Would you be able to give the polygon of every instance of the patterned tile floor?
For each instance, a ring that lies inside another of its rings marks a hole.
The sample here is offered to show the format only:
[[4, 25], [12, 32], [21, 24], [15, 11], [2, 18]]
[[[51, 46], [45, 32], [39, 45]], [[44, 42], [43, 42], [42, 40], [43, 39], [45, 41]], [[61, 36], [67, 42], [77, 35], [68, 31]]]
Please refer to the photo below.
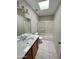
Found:
[[57, 59], [57, 55], [56, 52], [53, 41], [53, 39], [52, 41], [53, 37], [49, 35], [45, 35], [47, 36], [43, 36], [42, 35], [43, 39], [41, 39], [41, 43], [39, 44], [39, 48], [35, 59]]

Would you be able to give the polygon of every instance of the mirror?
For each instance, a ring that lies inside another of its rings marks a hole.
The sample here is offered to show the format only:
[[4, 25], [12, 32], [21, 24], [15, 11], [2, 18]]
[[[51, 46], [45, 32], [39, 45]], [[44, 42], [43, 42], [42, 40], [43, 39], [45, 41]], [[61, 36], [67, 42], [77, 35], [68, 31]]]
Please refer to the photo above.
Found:
[[17, 1], [17, 36], [18, 36], [25, 33], [31, 33], [31, 19], [28, 18], [24, 15], [26, 14], [30, 14], [28, 13], [28, 9], [26, 9], [24, 5], [21, 5], [21, 2]]
[[24, 33], [31, 33], [31, 20], [27, 18], [24, 20]]
[[18, 36], [25, 33], [31, 33], [31, 20], [20, 15], [17, 15], [17, 36]]

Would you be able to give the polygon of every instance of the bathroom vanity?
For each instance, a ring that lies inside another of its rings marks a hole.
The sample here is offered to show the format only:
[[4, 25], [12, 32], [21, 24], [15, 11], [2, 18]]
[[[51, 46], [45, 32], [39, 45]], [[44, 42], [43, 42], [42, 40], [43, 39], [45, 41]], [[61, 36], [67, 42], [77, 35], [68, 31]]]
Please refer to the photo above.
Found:
[[29, 50], [24, 56], [23, 59], [35, 59], [36, 54], [38, 49], [38, 38]]
[[35, 59], [36, 54], [39, 47], [38, 41], [39, 39], [39, 35], [30, 35], [28, 38], [27, 36], [27, 40], [25, 37], [25, 40], [18, 40], [17, 43], [17, 59]]

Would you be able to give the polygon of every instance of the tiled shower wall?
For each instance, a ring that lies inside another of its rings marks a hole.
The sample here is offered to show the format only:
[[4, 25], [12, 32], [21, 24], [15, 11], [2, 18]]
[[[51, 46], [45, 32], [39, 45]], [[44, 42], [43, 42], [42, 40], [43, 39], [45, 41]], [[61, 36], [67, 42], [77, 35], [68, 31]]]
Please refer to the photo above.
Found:
[[53, 17], [51, 16], [43, 16], [41, 17], [40, 18], [40, 19], [38, 23], [38, 33], [41, 34], [52, 34], [53, 32], [54, 26]]

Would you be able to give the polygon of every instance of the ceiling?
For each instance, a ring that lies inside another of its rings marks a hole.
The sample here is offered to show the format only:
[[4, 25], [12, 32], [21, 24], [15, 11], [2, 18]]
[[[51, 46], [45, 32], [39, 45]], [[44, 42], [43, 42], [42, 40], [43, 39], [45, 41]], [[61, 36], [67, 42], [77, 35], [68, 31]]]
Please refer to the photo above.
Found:
[[42, 16], [53, 15], [53, 14], [58, 6], [60, 4], [61, 0], [49, 0], [49, 9], [44, 10], [40, 10], [38, 3], [42, 1], [46, 1], [44, 0], [26, 0], [28, 4], [32, 7], [39, 16]]

